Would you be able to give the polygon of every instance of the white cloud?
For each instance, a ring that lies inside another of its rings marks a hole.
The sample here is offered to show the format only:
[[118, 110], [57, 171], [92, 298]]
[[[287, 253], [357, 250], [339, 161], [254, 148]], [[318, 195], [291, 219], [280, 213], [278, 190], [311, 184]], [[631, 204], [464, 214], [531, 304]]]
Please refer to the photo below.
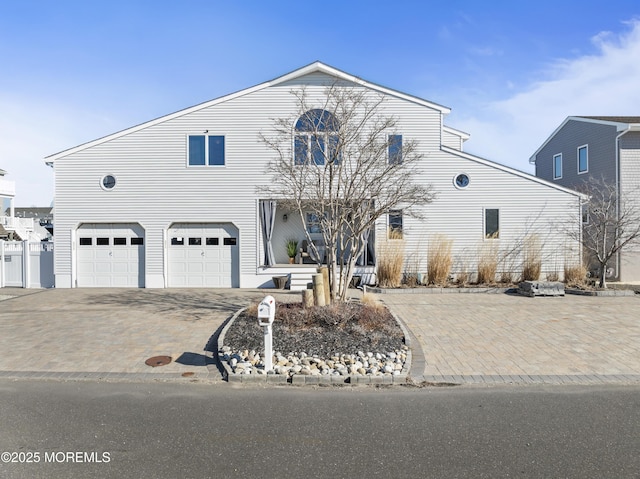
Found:
[[451, 122], [451, 126], [467, 131], [472, 135], [465, 147], [468, 152], [532, 173], [533, 169], [528, 163], [528, 159], [567, 116], [580, 115], [640, 115], [640, 20], [634, 20], [628, 23], [628, 30], [617, 35], [610, 32], [601, 32], [590, 39], [597, 50], [595, 54], [569, 59], [560, 59], [551, 64], [544, 74], [545, 80], [532, 83], [529, 88], [514, 95], [507, 99], [491, 102], [471, 114]]

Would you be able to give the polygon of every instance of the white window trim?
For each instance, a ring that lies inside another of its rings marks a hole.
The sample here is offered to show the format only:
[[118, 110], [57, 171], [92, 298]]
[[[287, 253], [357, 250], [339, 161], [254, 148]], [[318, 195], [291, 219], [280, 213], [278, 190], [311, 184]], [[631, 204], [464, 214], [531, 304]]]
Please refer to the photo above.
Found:
[[[501, 236], [501, 208], [497, 207], [484, 207], [482, 213], [482, 235], [484, 241], [499, 241]], [[498, 210], [498, 236], [495, 238], [491, 238], [487, 237], [486, 212], [488, 210]]]
[[[118, 184], [118, 179], [115, 174], [107, 173], [100, 178], [99, 186], [105, 191], [109, 192], [114, 190]], [[110, 188], [105, 187], [104, 184], [104, 180], [109, 176], [113, 177], [115, 182], [114, 186]]]
[[394, 136], [399, 136], [401, 140], [400, 151], [400, 164], [404, 163], [403, 162], [404, 144], [404, 135], [401, 133], [390, 133], [388, 134], [387, 135], [387, 146], [386, 150], [387, 156], [387, 164], [390, 164], [390, 157], [391, 137]]
[[[576, 151], [577, 169], [577, 174], [579, 175], [584, 174], [589, 172], [589, 155], [588, 144], [584, 144], [586, 145], [579, 146]], [[580, 158], [579, 153], [582, 148], [586, 148], [586, 159], [587, 167], [584, 171], [580, 171]]]
[[401, 237], [397, 239], [404, 239], [405, 235], [405, 217], [403, 209], [392, 209], [387, 214], [387, 240], [391, 240], [389, 236], [392, 230], [391, 225], [391, 218], [392, 214], [399, 214], [401, 219], [402, 225], [400, 229]]
[[[455, 174], [452, 180], [452, 182], [455, 188], [459, 190], [464, 190], [468, 188], [471, 182], [471, 178], [469, 174], [465, 172], [460, 172]], [[468, 178], [468, 182], [466, 186], [459, 186], [456, 181], [459, 176], [462, 176], [460, 175], [464, 175]]]
[[[225, 168], [227, 164], [227, 155], [226, 151], [227, 145], [227, 141], [226, 134], [220, 133], [212, 133], [208, 132], [190, 133], [186, 134], [185, 138], [186, 146], [186, 156], [185, 160], [187, 168]], [[205, 165], [189, 165], [189, 136], [205, 136]], [[209, 155], [209, 143], [208, 138], [212, 136], [218, 136], [224, 138], [224, 147], [223, 151], [224, 159], [224, 165], [208, 165]]]
[[[562, 153], [558, 153], [558, 154], [553, 155], [552, 166], [552, 171], [553, 179], [555, 180], [562, 179], [563, 175], [563, 157]], [[556, 158], [560, 158], [560, 174], [556, 175], [557, 171], [556, 170]]]
[[[330, 138], [334, 137], [339, 139], [338, 132], [315, 133], [311, 132], [301, 132], [294, 129], [291, 148], [293, 153], [292, 157], [294, 166], [298, 166], [313, 165], [319, 167], [324, 167], [329, 164], [327, 156], [328, 156], [327, 149], [330, 144]], [[312, 137], [321, 137], [324, 143], [323, 158], [323, 164], [317, 164], [312, 160], [313, 142]], [[307, 150], [307, 154], [306, 163], [302, 164], [296, 163], [296, 137], [304, 137], [305, 139]], [[342, 160], [339, 156], [338, 163]], [[226, 141], [225, 143], [225, 149], [226, 147]]]

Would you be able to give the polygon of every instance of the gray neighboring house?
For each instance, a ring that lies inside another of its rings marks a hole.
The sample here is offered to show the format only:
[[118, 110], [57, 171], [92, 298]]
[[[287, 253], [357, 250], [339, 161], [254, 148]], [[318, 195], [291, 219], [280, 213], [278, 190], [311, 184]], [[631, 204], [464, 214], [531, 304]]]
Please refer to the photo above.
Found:
[[[367, 283], [375, 282], [377, 250], [386, 239], [389, 225], [401, 226], [407, 251], [407, 266], [424, 272], [429, 240], [440, 233], [453, 240], [454, 273], [475, 273], [479, 254], [484, 250], [516, 252], [503, 267], [516, 267], [522, 260], [518, 246], [527, 235], [536, 234], [544, 244], [543, 274], [563, 271], [563, 264], [579, 261], [579, 247], [560, 233], [553, 223], [568, 222], [580, 228], [580, 194], [559, 185], [464, 152], [463, 143], [470, 136], [444, 124], [450, 108], [367, 81], [317, 61], [273, 80], [167, 115], [50, 156], [45, 159], [55, 170], [55, 284], [56, 288], [89, 287], [270, 287], [274, 277], [288, 275], [293, 286], [306, 288], [316, 264], [288, 263], [286, 240], [293, 237], [301, 242], [305, 237], [302, 220], [275, 199], [257, 192], [272, 180], [264, 169], [274, 153], [258, 140], [261, 133], [272, 131], [274, 118], [291, 118], [299, 113], [293, 91], [304, 87], [313, 103], [322, 108], [326, 88], [337, 82], [375, 100], [384, 96], [384, 110], [398, 119], [396, 134], [408, 141], [416, 140], [424, 159], [415, 172], [415, 181], [431, 184], [439, 197], [421, 209], [423, 220], [396, 210], [379, 219], [368, 237], [368, 253], [361, 258], [356, 273]], [[291, 125], [292, 137], [308, 138], [293, 118]], [[310, 235], [318, 235], [311, 218], [307, 226]]]
[[[564, 187], [575, 188], [581, 185], [589, 176], [616, 184], [619, 192], [626, 197], [636, 197], [640, 202], [640, 116], [570, 116], [560, 125], [530, 158], [530, 163], [535, 164], [535, 176]], [[640, 281], [640, 249], [630, 248], [621, 253], [609, 275], [611, 279], [627, 282]]]

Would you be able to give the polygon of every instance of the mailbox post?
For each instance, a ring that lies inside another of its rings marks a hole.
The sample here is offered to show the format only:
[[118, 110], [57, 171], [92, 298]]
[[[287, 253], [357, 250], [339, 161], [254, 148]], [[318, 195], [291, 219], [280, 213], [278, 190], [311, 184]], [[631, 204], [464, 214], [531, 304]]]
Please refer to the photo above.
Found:
[[267, 295], [258, 306], [258, 319], [259, 325], [263, 327], [265, 350], [265, 373], [273, 369], [272, 358], [273, 355], [272, 350], [273, 337], [272, 336], [272, 325], [275, 315], [275, 306], [276, 308], [275, 300], [271, 295]]

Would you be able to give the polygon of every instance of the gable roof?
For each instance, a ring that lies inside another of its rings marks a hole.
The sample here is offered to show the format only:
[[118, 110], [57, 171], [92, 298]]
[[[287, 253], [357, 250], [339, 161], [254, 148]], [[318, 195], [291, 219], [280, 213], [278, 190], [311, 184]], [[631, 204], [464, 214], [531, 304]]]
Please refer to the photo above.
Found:
[[60, 152], [47, 156], [44, 161], [51, 166], [57, 159], [143, 129], [214, 105], [298, 78], [313, 73], [320, 72], [344, 81], [352, 82], [379, 92], [410, 101], [429, 108], [437, 110], [444, 114], [450, 113], [450, 108], [374, 83], [367, 81], [318, 61], [266, 82], [202, 103], [187, 108], [134, 126]]
[[640, 128], [640, 116], [569, 116], [564, 120], [531, 156], [529, 160], [529, 164], [535, 164], [537, 155], [561, 129], [570, 121], [578, 121], [602, 124], [603, 125], [616, 126], [619, 132], [631, 129], [635, 130]]
[[540, 184], [584, 199], [586, 196], [579, 192], [556, 184], [527, 173], [486, 159], [464, 152], [448, 147], [442, 145], [441, 149], [446, 152], [496, 169], [503, 171]]

